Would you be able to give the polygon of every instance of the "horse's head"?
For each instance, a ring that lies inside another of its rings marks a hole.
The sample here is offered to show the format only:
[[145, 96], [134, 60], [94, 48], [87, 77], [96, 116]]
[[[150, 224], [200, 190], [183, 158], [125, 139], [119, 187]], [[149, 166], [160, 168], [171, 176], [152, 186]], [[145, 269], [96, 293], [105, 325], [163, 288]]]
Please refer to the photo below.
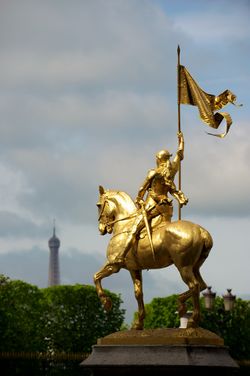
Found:
[[115, 222], [116, 223], [125, 217], [135, 212], [136, 208], [133, 201], [125, 192], [106, 190], [101, 186], [99, 186], [99, 199], [97, 203], [98, 211], [98, 220], [99, 224], [98, 227], [101, 235], [105, 235], [107, 233], [112, 233]]
[[98, 203], [97, 201], [98, 213], [98, 220], [99, 224], [98, 227], [101, 235], [105, 235], [107, 232], [111, 233], [113, 229], [113, 227], [111, 223], [114, 219], [114, 212], [115, 206], [114, 208], [114, 203], [111, 202], [109, 198], [110, 195], [108, 189], [106, 192], [102, 186], [99, 186], [99, 194], [100, 192]]

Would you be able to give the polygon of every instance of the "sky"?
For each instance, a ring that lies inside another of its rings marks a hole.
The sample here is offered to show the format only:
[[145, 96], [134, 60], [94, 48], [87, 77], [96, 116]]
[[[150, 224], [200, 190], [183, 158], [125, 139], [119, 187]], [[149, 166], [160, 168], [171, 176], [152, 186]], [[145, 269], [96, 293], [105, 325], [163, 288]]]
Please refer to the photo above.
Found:
[[[82, 283], [93, 284], [93, 275], [106, 261], [106, 249], [111, 235], [99, 235], [96, 204], [99, 184], [108, 189], [125, 191], [134, 199], [149, 169], [155, 167], [155, 153], [163, 148], [175, 153], [177, 149], [177, 82], [176, 78], [177, 46], [181, 48], [181, 62], [205, 92], [216, 95], [229, 88], [243, 107], [228, 105], [223, 109], [231, 115], [233, 123], [227, 136], [223, 139], [207, 135], [212, 129], [201, 121], [196, 107], [181, 105], [181, 127], [185, 140], [185, 156], [182, 165], [182, 189], [190, 201], [182, 211], [182, 217], [205, 227], [213, 236], [214, 246], [200, 271], [206, 282], [220, 297], [229, 287], [237, 297], [250, 298], [250, 253], [248, 237], [250, 226], [250, 180], [249, 167], [250, 139], [249, 125], [250, 79], [249, 70], [250, 48], [250, 2], [225, 0], [150, 0], [0, 0], [0, 214], [0, 273], [43, 287], [47, 287], [49, 254], [48, 240], [52, 235], [54, 218], [56, 222], [56, 233], [61, 242], [60, 253], [61, 283], [66, 284]], [[143, 272], [145, 303], [150, 302], [153, 297], [180, 293], [187, 290], [176, 268], [172, 266], [165, 269]], [[132, 320], [136, 305], [129, 273], [124, 270], [103, 281], [103, 286], [121, 295], [128, 323]], [[215, 133], [222, 133], [226, 127], [223, 123]], [[173, 220], [177, 219], [177, 208], [175, 204]]]

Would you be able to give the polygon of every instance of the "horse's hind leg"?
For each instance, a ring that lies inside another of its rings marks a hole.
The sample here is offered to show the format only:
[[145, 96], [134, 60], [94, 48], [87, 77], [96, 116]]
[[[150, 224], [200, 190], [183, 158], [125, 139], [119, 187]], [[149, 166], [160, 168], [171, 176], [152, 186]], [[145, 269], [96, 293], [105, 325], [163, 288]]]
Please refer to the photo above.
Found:
[[144, 325], [145, 311], [144, 303], [143, 298], [142, 277], [142, 271], [140, 270], [135, 270], [137, 271], [130, 270], [130, 273], [133, 281], [134, 287], [134, 291], [135, 295], [138, 305], [138, 316], [135, 320], [132, 326], [132, 329], [142, 330]]
[[199, 259], [195, 265], [194, 264], [193, 271], [195, 276], [199, 283], [200, 291], [202, 291], [206, 289], [207, 287], [207, 285], [201, 276], [200, 271], [201, 270], [199, 270], [201, 266], [204, 262], [208, 256], [210, 250], [209, 248], [206, 252], [202, 252], [202, 253]]
[[178, 307], [179, 316], [181, 317], [186, 313], [187, 309], [185, 303], [188, 298], [192, 297], [193, 303], [193, 313], [189, 320], [188, 321], [188, 327], [197, 327], [200, 319], [200, 309], [199, 296], [200, 292], [199, 281], [197, 280], [195, 275], [193, 271], [193, 267], [191, 266], [187, 266], [180, 269], [179, 270], [180, 273], [183, 280], [187, 285], [189, 288], [189, 290], [179, 295], [179, 309]]
[[112, 308], [112, 302], [110, 298], [106, 295], [102, 287], [101, 281], [102, 279], [111, 275], [115, 273], [119, 272], [120, 268], [118, 265], [114, 264], [106, 263], [103, 268], [98, 271], [94, 276], [94, 281], [96, 288], [97, 293], [100, 300], [103, 305], [105, 310], [108, 311]]
[[200, 266], [195, 265], [194, 270], [194, 274], [199, 283], [199, 287], [200, 291], [202, 291], [206, 289], [207, 287], [207, 285], [201, 276], [199, 269]]
[[[207, 285], [201, 276], [200, 271], [199, 269], [206, 259], [209, 253], [209, 249], [207, 252], [203, 252], [201, 256], [197, 262], [194, 266], [191, 271], [191, 275], [193, 272], [194, 278], [195, 279], [199, 286], [199, 292], [205, 290], [207, 286]], [[185, 301], [193, 295], [193, 292], [191, 288], [190, 290], [179, 295], [179, 314], [181, 318], [184, 314], [185, 314], [187, 310], [186, 308]], [[189, 284], [184, 279], [183, 279], [185, 283]], [[193, 303], [196, 304], [197, 306], [197, 303]]]

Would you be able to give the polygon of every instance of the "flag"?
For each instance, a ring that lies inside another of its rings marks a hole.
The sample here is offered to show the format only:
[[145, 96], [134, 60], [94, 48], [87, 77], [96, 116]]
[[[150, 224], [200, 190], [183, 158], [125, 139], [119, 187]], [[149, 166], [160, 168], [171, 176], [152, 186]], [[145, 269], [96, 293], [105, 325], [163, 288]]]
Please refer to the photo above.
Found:
[[193, 105], [198, 107], [199, 113], [202, 121], [211, 127], [217, 129], [221, 123], [224, 118], [226, 121], [226, 130], [223, 134], [219, 134], [207, 133], [221, 138], [225, 137], [229, 130], [232, 123], [231, 116], [226, 112], [215, 112], [223, 107], [229, 103], [236, 105], [236, 97], [230, 90], [226, 90], [217, 96], [204, 92], [195, 81], [192, 77], [188, 71], [184, 66], [180, 65], [179, 68], [179, 103]]

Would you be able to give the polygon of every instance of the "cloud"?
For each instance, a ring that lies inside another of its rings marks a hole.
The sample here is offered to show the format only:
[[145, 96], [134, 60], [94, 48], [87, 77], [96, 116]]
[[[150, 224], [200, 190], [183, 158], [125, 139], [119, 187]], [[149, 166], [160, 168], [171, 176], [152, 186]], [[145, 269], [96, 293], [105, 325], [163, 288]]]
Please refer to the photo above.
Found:
[[[250, 30], [248, 21], [250, 9], [248, 1], [239, 1], [237, 4], [232, 1], [216, 1], [216, 7], [215, 2], [211, 2], [200, 7], [199, 11], [193, 12], [192, 7], [184, 13], [176, 15], [174, 25], [175, 29], [186, 33], [192, 40], [198, 43], [206, 43], [216, 45], [223, 43], [231, 44], [232, 40], [237, 43], [243, 39], [248, 39]], [[241, 27], [237, 27], [240, 23]]]
[[32, 188], [28, 184], [24, 173], [19, 169], [15, 167], [17, 166], [11, 168], [8, 164], [1, 163], [0, 164], [0, 174], [2, 178], [0, 185], [0, 202], [1, 210], [5, 211], [9, 211], [13, 213], [23, 213], [27, 214], [28, 211], [20, 204], [19, 199], [22, 194], [27, 194], [32, 192]]
[[240, 122], [237, 126], [231, 128], [231, 133], [223, 140], [204, 135], [203, 137], [197, 135], [195, 144], [187, 135], [186, 140], [186, 157], [183, 163], [183, 189], [190, 198], [190, 211], [205, 215], [218, 216], [249, 216], [250, 203], [248, 191], [250, 184], [248, 160], [248, 156], [250, 149], [249, 139], [246, 124]]
[[36, 238], [43, 237], [48, 233], [48, 229], [47, 225], [44, 229], [44, 226], [38, 225], [33, 222], [19, 216], [17, 214], [6, 211], [0, 211], [0, 236], [3, 238], [7, 237], [8, 238], [13, 236], [13, 234], [15, 238], [23, 237], [27, 238], [32, 237]]
[[[144, 7], [134, 1], [124, 2], [117, 1], [79, 2], [77, 6], [69, 7], [67, 3], [51, 4], [45, 1], [41, 3], [23, 2], [21, 9], [18, 2], [6, 7], [0, 29], [3, 36], [1, 58], [2, 62], [0, 80], [1, 84], [11, 87], [23, 85], [27, 87], [40, 85], [40, 89], [46, 87], [52, 89], [67, 85], [99, 85], [117, 85], [151, 85], [159, 84], [162, 80], [161, 72], [164, 68], [166, 53], [169, 46], [175, 46], [175, 39], [169, 22], [165, 15], [147, 1], [143, 1]], [[6, 35], [7, 29], [12, 31]], [[161, 54], [156, 53], [160, 48]], [[167, 57], [173, 61], [171, 56]]]

